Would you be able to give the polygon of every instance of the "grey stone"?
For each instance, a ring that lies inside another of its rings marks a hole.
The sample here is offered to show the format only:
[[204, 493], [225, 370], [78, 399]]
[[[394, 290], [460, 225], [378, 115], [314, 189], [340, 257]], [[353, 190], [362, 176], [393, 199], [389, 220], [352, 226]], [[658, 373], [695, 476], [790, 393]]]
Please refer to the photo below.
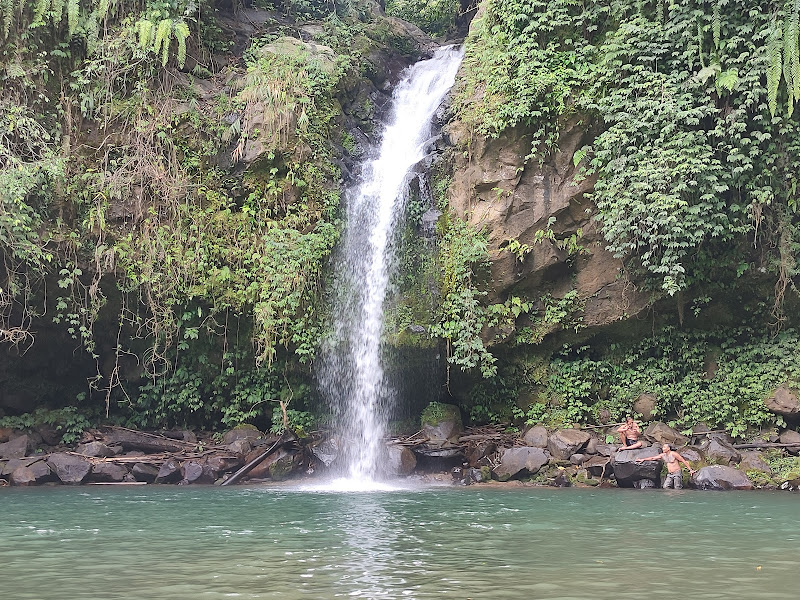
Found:
[[707, 490], [749, 490], [753, 488], [752, 484], [744, 472], [732, 467], [721, 465], [712, 465], [699, 469], [692, 479], [692, 485], [700, 489]]
[[608, 457], [612, 457], [616, 452], [618, 448], [616, 445], [614, 445], [603, 443], [597, 443], [595, 446], [596, 453], [602, 456]]
[[188, 461], [183, 464], [183, 482], [200, 484], [204, 483], [208, 484], [213, 483], [214, 479], [204, 467], [203, 463], [199, 461]]
[[131, 470], [131, 475], [134, 477], [136, 481], [149, 483], [153, 483], [158, 475], [159, 470], [153, 466], [145, 463], [136, 463]]
[[75, 451], [80, 454], [92, 457], [110, 457], [115, 455], [115, 451], [102, 442], [95, 441], [77, 446]]
[[[793, 444], [800, 443], [800, 433], [793, 430], [787, 429], [780, 434], [779, 438], [779, 442], [783, 444]], [[800, 446], [793, 447], [787, 448], [788, 452], [795, 455], [800, 454]]]
[[251, 438], [241, 438], [234, 441], [227, 445], [227, 448], [233, 453], [241, 455], [247, 455], [252, 449]]
[[463, 426], [459, 408], [454, 405], [438, 403], [432, 403], [423, 412], [422, 432], [428, 439], [428, 446], [444, 445], [449, 442], [456, 442], [458, 437], [463, 431]]
[[523, 436], [523, 440], [526, 446], [541, 448], [547, 448], [548, 440], [548, 433], [546, 428], [542, 426], [535, 426], [526, 431]]
[[182, 475], [181, 470], [181, 463], [177, 459], [171, 458], [164, 462], [159, 469], [155, 482], [158, 483], [172, 483], [180, 480]]
[[549, 454], [540, 448], [526, 447], [516, 447], [507, 449], [501, 454], [500, 463], [492, 470], [499, 481], [506, 481], [518, 475], [535, 474], [543, 465], [547, 464], [550, 458]]
[[98, 482], [119, 482], [123, 481], [128, 473], [128, 469], [121, 465], [108, 462], [102, 462], [93, 465], [89, 478]]
[[17, 468], [21, 466], [29, 467], [34, 463], [42, 460], [41, 457], [37, 457], [28, 457], [9, 459], [6, 463], [5, 460], [0, 471], [0, 476], [8, 476]]
[[547, 448], [552, 456], [558, 459], [564, 460], [568, 460], [570, 456], [578, 451], [585, 445], [586, 445], [591, 437], [588, 433], [575, 429], [563, 429], [556, 432], [549, 436]]
[[36, 483], [35, 475], [29, 467], [21, 466], [15, 469], [11, 474], [9, 480], [12, 486], [27, 486]]
[[660, 445], [665, 443], [669, 443], [675, 449], [688, 443], [688, 438], [669, 426], [662, 422], [653, 422], [642, 432], [645, 438]]
[[69, 484], [80, 484], [86, 477], [89, 473], [92, 467], [90, 462], [79, 456], [71, 454], [62, 453], [50, 454], [47, 459], [47, 463], [50, 468], [62, 483]]
[[417, 461], [414, 452], [410, 449], [404, 446], [393, 444], [387, 446], [387, 457], [386, 468], [388, 473], [393, 476], [406, 476], [412, 473], [416, 467]]
[[312, 447], [311, 451], [315, 458], [327, 468], [330, 468], [339, 455], [340, 451], [337, 438], [332, 437]]
[[662, 466], [662, 460], [642, 462], [637, 463], [635, 459], [653, 457], [661, 453], [660, 449], [653, 447], [639, 449], [618, 451], [610, 462], [619, 487], [634, 487], [635, 482], [645, 479], [649, 479], [659, 483]]
[[645, 421], [649, 421], [652, 417], [657, 405], [657, 398], [655, 395], [647, 393], [643, 393], [633, 402], [633, 411], [641, 415]]
[[0, 459], [7, 459], [22, 458], [26, 456], [30, 447], [30, 439], [28, 435], [21, 435], [3, 444], [0, 444]]
[[686, 446], [678, 449], [677, 448], [677, 452], [686, 460], [690, 462], [702, 462], [706, 461], [705, 454], [699, 448], [692, 446]]
[[465, 457], [468, 462], [471, 466], [476, 468], [489, 465], [488, 457], [496, 451], [497, 447], [496, 443], [491, 441], [483, 441], [469, 447]]
[[738, 469], [745, 472], [752, 470], [763, 472], [768, 474], [772, 473], [770, 466], [764, 461], [762, 454], [758, 451], [745, 451], [741, 453], [741, 460], [739, 464]]
[[583, 454], [573, 454], [569, 459], [572, 464], [576, 465], [580, 465], [584, 463], [587, 459], [587, 456]]
[[229, 445], [235, 441], [244, 439], [253, 440], [259, 439], [264, 437], [262, 433], [255, 427], [251, 425], [242, 425], [228, 431], [223, 435], [223, 445]]
[[741, 458], [740, 453], [729, 443], [723, 439], [717, 437], [707, 436], [708, 438], [700, 446], [709, 461], [717, 464], [726, 465], [739, 462]]
[[594, 455], [598, 454], [597, 447], [600, 442], [596, 437], [592, 436], [586, 446], [584, 450], [586, 454]]
[[780, 415], [786, 419], [792, 421], [800, 419], [800, 398], [797, 390], [791, 388], [787, 385], [782, 385], [775, 390], [769, 397], [764, 400], [765, 404], [770, 411]]

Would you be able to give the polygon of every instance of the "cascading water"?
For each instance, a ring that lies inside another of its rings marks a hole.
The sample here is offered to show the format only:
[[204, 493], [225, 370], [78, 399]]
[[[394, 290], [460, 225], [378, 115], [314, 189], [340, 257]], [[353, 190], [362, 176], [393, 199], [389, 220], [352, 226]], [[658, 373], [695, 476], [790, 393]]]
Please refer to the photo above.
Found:
[[438, 50], [432, 59], [419, 62], [409, 68], [393, 93], [393, 108], [378, 147], [362, 168], [361, 175], [345, 195], [346, 223], [344, 234], [336, 255], [333, 339], [323, 347], [318, 374], [319, 389], [332, 406], [341, 438], [345, 478], [361, 482], [374, 481], [380, 474], [380, 457], [392, 393], [385, 381], [381, 357], [381, 339], [384, 303], [394, 258], [394, 230], [404, 212], [412, 168], [424, 158], [430, 149], [433, 117], [454, 82], [463, 54], [459, 48], [445, 47]]

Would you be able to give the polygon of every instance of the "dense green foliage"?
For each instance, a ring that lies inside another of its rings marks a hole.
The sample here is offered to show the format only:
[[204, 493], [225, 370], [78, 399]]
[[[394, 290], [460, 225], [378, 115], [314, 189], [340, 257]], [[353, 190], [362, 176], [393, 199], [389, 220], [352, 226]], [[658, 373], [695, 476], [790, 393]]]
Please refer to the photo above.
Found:
[[[732, 250], [755, 237], [757, 242], [796, 231], [798, 220], [797, 180], [800, 133], [794, 108], [800, 87], [798, 53], [798, 3], [793, 0], [776, 0], [754, 4], [745, 0], [605, 1], [588, 3], [571, 1], [487, 0], [484, 14], [467, 43], [466, 77], [457, 102], [459, 114], [479, 135], [496, 135], [509, 127], [524, 127], [532, 133], [531, 157], [557, 149], [559, 130], [568, 122], [578, 120], [598, 132], [593, 143], [574, 156], [586, 176], [597, 176], [593, 196], [609, 250], [646, 274], [655, 285], [670, 295], [707, 276], [708, 268], [722, 257], [736, 269], [745, 262]], [[782, 292], [797, 270], [785, 247], [773, 253]]]
[[439, 36], [444, 35], [453, 30], [460, 8], [459, 0], [387, 0], [385, 4], [386, 14], [401, 18], [415, 24], [429, 34]]
[[615, 343], [605, 347], [598, 340], [577, 348], [565, 347], [550, 359], [539, 355], [519, 355], [503, 363], [497, 377], [482, 384], [473, 391], [471, 415], [476, 421], [492, 420], [532, 424], [541, 422], [554, 426], [580, 422], [599, 423], [602, 415], [607, 421], [618, 422], [631, 412], [633, 403], [641, 393], [656, 395], [657, 405], [654, 420], [665, 420], [680, 429], [702, 422], [738, 435], [751, 428], [768, 426], [782, 420], [767, 410], [764, 401], [779, 385], [800, 381], [800, 366], [796, 359], [800, 336], [796, 330], [786, 330], [776, 337], [747, 327], [714, 329], [709, 331], [683, 331], [667, 328], [637, 343]]
[[[29, 3], [2, 2], [0, 52], [5, 67], [0, 73], [0, 245], [5, 268], [0, 289], [0, 335], [11, 343], [32, 342], [31, 322], [42, 319], [70, 334], [98, 363], [84, 411], [91, 414], [99, 399], [108, 417], [137, 426], [187, 425], [214, 428], [251, 420], [266, 428], [286, 417], [306, 426], [311, 366], [325, 316], [320, 291], [326, 261], [338, 237], [339, 172], [334, 155], [336, 144], [345, 144], [342, 104], [374, 68], [363, 58], [389, 45], [411, 47], [400, 29], [371, 13], [368, 3], [301, 0], [254, 3], [272, 12], [241, 55], [222, 65], [217, 58], [235, 43], [236, 33], [216, 19], [221, 9], [231, 18], [248, 3], [210, 0], [45, 0]], [[291, 24], [301, 25], [313, 20], [313, 44], [302, 41]]]

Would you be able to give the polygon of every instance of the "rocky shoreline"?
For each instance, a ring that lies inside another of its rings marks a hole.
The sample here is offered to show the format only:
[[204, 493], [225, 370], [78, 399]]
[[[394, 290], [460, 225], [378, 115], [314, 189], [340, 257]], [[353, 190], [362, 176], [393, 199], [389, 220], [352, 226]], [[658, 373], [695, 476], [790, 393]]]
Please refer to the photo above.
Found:
[[[661, 460], [636, 463], [636, 459], [658, 455], [662, 443], [669, 443], [698, 470], [691, 478], [684, 470], [684, 486], [711, 490], [779, 489], [800, 491], [800, 433], [792, 429], [756, 437], [745, 443], [735, 443], [726, 433], [698, 425], [688, 437], [661, 422], [652, 422], [642, 431], [643, 448], [619, 451], [617, 443], [611, 443], [615, 427], [551, 430], [537, 425], [521, 433], [509, 432], [499, 425], [464, 429], [455, 406], [438, 405], [439, 420], [428, 420], [417, 434], [388, 440], [384, 464], [388, 476], [421, 478], [430, 481], [449, 481], [457, 485], [514, 481], [530, 485], [623, 487], [640, 489], [660, 487], [665, 468]], [[276, 482], [298, 477], [315, 478], [335, 468], [343, 441], [322, 433], [303, 438], [290, 434], [264, 434], [252, 426], [241, 426], [216, 437], [184, 431], [150, 433], [115, 427], [86, 431], [78, 446], [47, 445], [47, 433], [0, 430], [0, 485], [24, 486], [69, 484], [211, 484]], [[770, 464], [782, 467], [778, 473]]]

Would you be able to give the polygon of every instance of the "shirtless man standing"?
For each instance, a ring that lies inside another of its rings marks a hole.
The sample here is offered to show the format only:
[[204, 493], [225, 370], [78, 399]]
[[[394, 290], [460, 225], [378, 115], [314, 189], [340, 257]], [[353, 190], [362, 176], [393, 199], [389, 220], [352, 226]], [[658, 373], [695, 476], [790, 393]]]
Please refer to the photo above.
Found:
[[641, 431], [638, 425], [631, 416], [628, 416], [625, 423], [620, 426], [617, 430], [619, 432], [622, 445], [618, 450], [630, 450], [643, 447], [642, 441], [638, 439], [640, 435]]
[[662, 488], [667, 489], [673, 487], [676, 489], [682, 489], [682, 474], [681, 463], [686, 465], [690, 475], [695, 473], [696, 471], [692, 469], [689, 463], [678, 453], [672, 450], [670, 444], [662, 444], [662, 453], [652, 457], [644, 458], [636, 458], [635, 462], [651, 461], [662, 459], [667, 463], [668, 474], [663, 483]]

